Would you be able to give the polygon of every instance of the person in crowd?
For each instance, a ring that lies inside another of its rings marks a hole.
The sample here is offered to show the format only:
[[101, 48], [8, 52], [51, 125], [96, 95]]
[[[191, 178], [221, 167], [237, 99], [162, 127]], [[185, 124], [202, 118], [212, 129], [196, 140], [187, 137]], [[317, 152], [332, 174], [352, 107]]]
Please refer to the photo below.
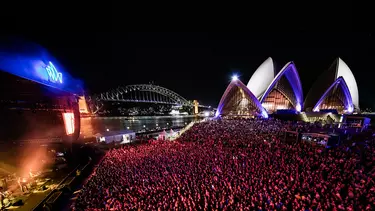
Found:
[[195, 125], [175, 141], [156, 141], [135, 146], [125, 146], [121, 148], [109, 150], [101, 163], [84, 186], [73, 206], [72, 210], [241, 210], [375, 210], [375, 186], [374, 182], [375, 172], [375, 140], [368, 140], [365, 151], [359, 152], [357, 146], [343, 146], [328, 150], [305, 142], [283, 142], [284, 131], [309, 131], [315, 128], [314, 124], [286, 122], [272, 119], [236, 119], [232, 120], [207, 121]]
[[4, 203], [6, 196], [5, 191], [3, 187], [0, 187], [0, 210], [3, 210], [5, 207], [5, 201]]
[[20, 176], [19, 178], [18, 176], [18, 184], [22, 192], [27, 192], [28, 190], [27, 185]]

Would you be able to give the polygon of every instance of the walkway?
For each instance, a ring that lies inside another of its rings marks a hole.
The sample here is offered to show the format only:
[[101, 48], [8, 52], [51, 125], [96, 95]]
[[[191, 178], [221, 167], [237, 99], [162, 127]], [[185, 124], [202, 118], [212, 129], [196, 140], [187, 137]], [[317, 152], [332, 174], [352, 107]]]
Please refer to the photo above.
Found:
[[195, 121], [190, 123], [185, 127], [179, 131], [178, 135], [177, 135], [174, 137], [169, 140], [173, 140], [171, 141], [175, 140], [181, 136], [181, 135], [187, 131], [197, 123], [203, 122], [207, 120], [204, 119], [200, 121]]

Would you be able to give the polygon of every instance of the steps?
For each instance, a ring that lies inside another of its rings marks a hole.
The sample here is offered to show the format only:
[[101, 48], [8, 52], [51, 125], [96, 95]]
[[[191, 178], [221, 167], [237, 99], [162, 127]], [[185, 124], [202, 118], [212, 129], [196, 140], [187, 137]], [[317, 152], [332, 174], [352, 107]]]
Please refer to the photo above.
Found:
[[301, 112], [301, 117], [304, 122], [308, 122], [308, 120], [307, 116], [305, 112], [303, 112], [302, 114]]

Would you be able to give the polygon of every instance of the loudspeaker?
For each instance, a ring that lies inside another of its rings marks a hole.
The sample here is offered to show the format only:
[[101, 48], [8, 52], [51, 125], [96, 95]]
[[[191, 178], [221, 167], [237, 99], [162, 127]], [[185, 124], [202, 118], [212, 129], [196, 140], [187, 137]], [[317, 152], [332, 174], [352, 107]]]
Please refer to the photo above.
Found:
[[44, 204], [43, 209], [45, 211], [51, 211], [52, 209], [51, 205], [49, 204]]
[[48, 189], [44, 184], [43, 186], [39, 187], [40, 192], [41, 191], [44, 191]]
[[14, 206], [22, 206], [23, 205], [23, 201], [20, 199], [16, 201], [11, 205]]

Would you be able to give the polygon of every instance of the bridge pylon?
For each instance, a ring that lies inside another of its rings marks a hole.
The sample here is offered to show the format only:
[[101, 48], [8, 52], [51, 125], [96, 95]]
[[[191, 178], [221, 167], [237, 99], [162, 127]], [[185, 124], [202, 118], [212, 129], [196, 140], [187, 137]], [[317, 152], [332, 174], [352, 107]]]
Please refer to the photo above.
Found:
[[197, 100], [195, 100], [193, 101], [194, 107], [194, 114], [197, 115], [198, 115], [199, 111], [198, 107], [199, 109], [199, 104]]

